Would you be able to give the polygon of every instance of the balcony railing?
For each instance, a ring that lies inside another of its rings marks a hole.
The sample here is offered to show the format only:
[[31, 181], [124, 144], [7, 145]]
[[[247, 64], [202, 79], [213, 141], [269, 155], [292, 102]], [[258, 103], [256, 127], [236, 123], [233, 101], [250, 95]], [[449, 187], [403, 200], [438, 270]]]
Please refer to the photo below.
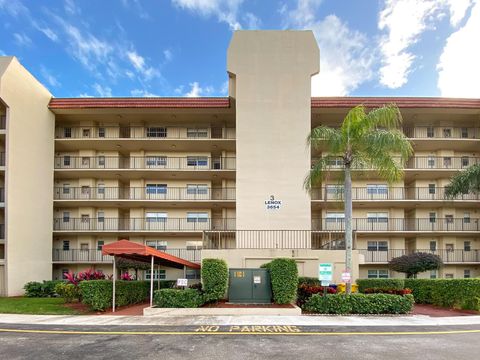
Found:
[[6, 115], [0, 115], [0, 130], [5, 130], [6, 128]]
[[[71, 249], [67, 250], [59, 249], [53, 249], [52, 258], [54, 262], [62, 262], [66, 263], [71, 262], [96, 262], [101, 263], [105, 262], [110, 263], [113, 261], [113, 256], [103, 255], [101, 250], [93, 249]], [[162, 252], [193, 262], [201, 262], [201, 249], [166, 249]]]
[[208, 218], [204, 219], [200, 218], [55, 218], [53, 225], [54, 231], [68, 231], [99, 232], [108, 231], [112, 232], [123, 231], [135, 232], [136, 231], [149, 231], [153, 232], [174, 231], [195, 231], [218, 230], [230, 230], [235, 229], [235, 218], [230, 218], [212, 219]]
[[464, 249], [456, 250], [443, 249], [433, 250], [426, 250], [418, 249], [414, 250], [398, 249], [391, 249], [383, 251], [373, 251], [360, 248], [359, 253], [364, 255], [365, 263], [387, 263], [393, 258], [412, 253], [419, 252], [434, 254], [439, 256], [444, 263], [467, 263], [480, 262], [480, 250], [462, 250]]
[[0, 166], [5, 166], [5, 154], [4, 152], [0, 152]]
[[[437, 156], [414, 156], [409, 159], [405, 165], [405, 169], [452, 169], [454, 170], [467, 168], [472, 165], [480, 163], [480, 158], [467, 156], [445, 156], [441, 157]], [[343, 159], [340, 157], [330, 157], [327, 161], [331, 170], [342, 169], [343, 167]], [[354, 164], [352, 169], [357, 170], [370, 170], [370, 166], [361, 166]], [[393, 158], [395, 162], [400, 163], [400, 158], [394, 156]], [[318, 161], [318, 158], [312, 158], [313, 162]]]
[[[386, 187], [370, 189], [366, 187], [352, 187], [352, 199], [355, 200], [435, 200], [480, 200], [480, 194], [476, 194], [472, 193], [459, 195], [453, 198], [447, 198], [445, 194], [445, 187], [439, 187], [432, 188], [424, 187]], [[344, 201], [344, 192], [342, 187], [326, 187], [312, 189], [312, 200], [323, 200], [325, 199], [333, 201]]]
[[410, 138], [430, 138], [439, 139], [437, 138], [446, 139], [480, 139], [480, 128], [476, 127], [450, 127], [446, 126], [442, 127], [416, 126], [414, 127], [406, 127], [403, 129], [406, 136]]
[[[429, 232], [452, 232], [475, 231], [480, 231], [480, 219], [468, 218], [389, 218], [352, 218], [352, 227], [354, 231], [368, 232], [372, 231], [381, 232], [388, 232], [392, 231], [403, 232], [418, 232], [422, 231]], [[345, 231], [345, 223], [343, 219], [312, 219], [312, 229], [319, 231]]]
[[116, 187], [54, 187], [54, 200], [150, 200], [154, 201], [183, 200], [193, 201], [224, 200], [235, 200], [235, 188], [202, 188], [172, 187], [159, 188], [137, 187], [128, 187], [124, 188]]
[[1, 240], [5, 239], [5, 224], [0, 224], [0, 239], [3, 239]]
[[5, 190], [4, 188], [0, 188], [0, 203], [4, 203], [5, 201]]
[[92, 127], [78, 126], [64, 126], [56, 128], [55, 133], [56, 138], [61, 139], [153, 139], [157, 140], [170, 139], [186, 139], [191, 140], [214, 139], [235, 139], [235, 128], [207, 127], [203, 128], [184, 128], [176, 127], [154, 126], [149, 127], [141, 126], [96, 126]]
[[213, 157], [199, 156], [177, 157], [156, 156], [156, 155], [140, 157], [101, 156], [71, 156], [66, 155], [55, 157], [55, 169], [143, 169], [166, 170], [234, 170], [236, 166], [236, 157]]

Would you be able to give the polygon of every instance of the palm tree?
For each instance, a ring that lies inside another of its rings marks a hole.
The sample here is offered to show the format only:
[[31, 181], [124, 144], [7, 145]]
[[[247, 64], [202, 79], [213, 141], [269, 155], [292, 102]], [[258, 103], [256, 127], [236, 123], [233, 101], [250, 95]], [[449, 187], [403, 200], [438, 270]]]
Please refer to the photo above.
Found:
[[[311, 191], [312, 187], [317, 186], [324, 181], [330, 170], [332, 161], [341, 158], [344, 181], [346, 265], [347, 271], [351, 272], [352, 260], [352, 184], [351, 171], [355, 169], [376, 169], [380, 177], [390, 183], [400, 180], [403, 175], [403, 167], [406, 162], [413, 152], [411, 144], [400, 129], [402, 121], [401, 113], [396, 105], [390, 104], [367, 112], [363, 105], [356, 106], [347, 113], [340, 128], [335, 128], [324, 126], [320, 126], [313, 129], [307, 139], [307, 144], [314, 149], [321, 149], [329, 154], [316, 160], [305, 180], [304, 186], [307, 191]], [[351, 293], [351, 285], [347, 282], [347, 294]]]
[[452, 178], [449, 185], [447, 185], [445, 190], [445, 194], [447, 198], [452, 198], [458, 195], [472, 193], [480, 194], [480, 164], [474, 164], [468, 168], [458, 173], [454, 176]]

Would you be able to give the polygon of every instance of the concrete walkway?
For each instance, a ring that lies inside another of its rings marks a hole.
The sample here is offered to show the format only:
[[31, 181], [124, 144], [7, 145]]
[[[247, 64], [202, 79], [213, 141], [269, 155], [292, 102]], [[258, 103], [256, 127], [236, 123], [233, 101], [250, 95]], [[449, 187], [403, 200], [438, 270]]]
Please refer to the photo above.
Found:
[[0, 314], [0, 328], [2, 324], [47, 325], [58, 325], [81, 326], [91, 325], [108, 326], [176, 326], [199, 325], [286, 325], [319, 326], [413, 326], [444, 326], [467, 325], [480, 325], [480, 316], [431, 317], [422, 315], [398, 316], [293, 316], [186, 316], [170, 317], [140, 316], [109, 316], [71, 315], [67, 316], [57, 315], [32, 315]]

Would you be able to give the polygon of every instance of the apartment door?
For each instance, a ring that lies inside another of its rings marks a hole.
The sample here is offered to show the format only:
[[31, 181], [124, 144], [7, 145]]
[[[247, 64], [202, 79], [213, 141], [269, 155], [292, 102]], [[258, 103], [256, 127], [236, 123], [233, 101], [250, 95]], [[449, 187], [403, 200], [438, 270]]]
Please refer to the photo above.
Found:
[[229, 279], [229, 290], [228, 292], [229, 302], [240, 303], [271, 303], [272, 296], [271, 289], [270, 278], [267, 269], [248, 269], [234, 268], [229, 270], [230, 274]]

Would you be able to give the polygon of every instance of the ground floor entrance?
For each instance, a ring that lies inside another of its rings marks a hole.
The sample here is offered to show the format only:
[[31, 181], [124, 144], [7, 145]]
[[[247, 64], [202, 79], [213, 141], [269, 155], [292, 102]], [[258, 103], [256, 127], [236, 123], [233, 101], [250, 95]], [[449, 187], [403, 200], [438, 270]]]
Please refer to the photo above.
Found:
[[229, 271], [229, 289], [228, 294], [229, 298], [229, 302], [238, 303], [271, 303], [272, 296], [269, 272], [265, 269], [231, 268]]

